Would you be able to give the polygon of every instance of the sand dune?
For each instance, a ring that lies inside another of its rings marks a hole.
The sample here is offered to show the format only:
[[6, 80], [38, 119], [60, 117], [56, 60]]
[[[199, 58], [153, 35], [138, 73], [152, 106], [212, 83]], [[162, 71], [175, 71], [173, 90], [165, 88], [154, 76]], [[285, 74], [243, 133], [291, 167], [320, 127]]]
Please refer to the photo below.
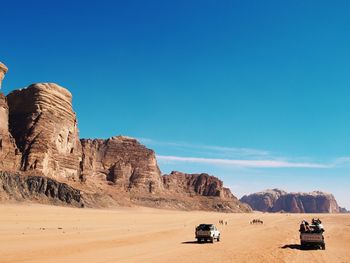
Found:
[[[291, 214], [224, 214], [208, 212], [194, 212], [172, 211], [143, 208], [122, 208], [115, 210], [102, 210], [69, 208], [38, 205], [0, 205], [0, 263], [27, 262], [182, 262], [350, 262], [350, 215], [315, 215], [322, 219], [326, 230], [325, 235], [327, 247], [325, 251], [319, 250], [300, 250], [298, 228], [300, 220], [304, 218], [310, 219], [314, 215]], [[222, 241], [212, 244], [197, 244], [194, 240], [194, 226], [200, 223], [217, 223], [220, 218], [228, 222], [228, 226], [219, 226], [222, 234]], [[264, 225], [249, 225], [249, 221], [257, 217], [265, 221]]]

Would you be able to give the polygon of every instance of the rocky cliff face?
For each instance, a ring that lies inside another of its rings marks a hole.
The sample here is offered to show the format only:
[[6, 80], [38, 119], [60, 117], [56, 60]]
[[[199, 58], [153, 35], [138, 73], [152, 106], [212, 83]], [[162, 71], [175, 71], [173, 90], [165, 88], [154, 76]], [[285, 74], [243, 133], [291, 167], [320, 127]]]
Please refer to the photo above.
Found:
[[77, 123], [76, 116], [72, 108], [72, 96], [69, 91], [53, 83], [32, 84], [27, 88], [13, 91], [7, 96], [10, 112], [10, 129], [22, 154], [21, 170], [26, 171], [35, 171], [54, 178], [70, 178], [77, 179], [79, 175], [80, 162], [81, 158], [81, 147], [78, 135]]
[[192, 207], [197, 205], [197, 209], [210, 210], [216, 210], [224, 212], [250, 212], [251, 208], [247, 205], [243, 204], [231, 193], [230, 189], [223, 187], [223, 182], [217, 178], [204, 173], [200, 174], [190, 174], [174, 171], [167, 175], [163, 175], [164, 188], [166, 189], [167, 193], [174, 197], [178, 196], [177, 200], [183, 200], [183, 205], [186, 205], [186, 202], [192, 202]]
[[190, 195], [197, 194], [202, 196], [206, 196], [219, 197], [224, 199], [228, 199], [233, 197], [229, 189], [223, 187], [223, 182], [217, 178], [204, 173], [200, 174], [189, 174], [173, 171], [170, 175], [166, 175], [163, 177], [164, 187], [168, 190], [177, 193], [186, 193]]
[[0, 88], [1, 90], [2, 82], [5, 76], [8, 71], [8, 69], [4, 64], [0, 62]]
[[[19, 167], [20, 155], [13, 138], [9, 131], [9, 116], [8, 118], [9, 110], [7, 100], [5, 96], [0, 92], [0, 170], [11, 171], [16, 171]], [[0, 90], [1, 88], [2, 82], [8, 70], [6, 66], [0, 62]]]
[[309, 193], [291, 193], [283, 195], [277, 200], [272, 210], [274, 212], [282, 211], [286, 211], [294, 213], [339, 213], [339, 207], [333, 195], [322, 192], [316, 191]]
[[8, 124], [8, 107], [6, 97], [0, 92], [0, 170], [7, 171], [15, 171], [19, 169], [19, 165], [21, 156], [15, 144], [15, 141], [11, 135], [9, 131]]
[[277, 189], [273, 189], [242, 197], [241, 202], [247, 203], [255, 210], [266, 212], [279, 212], [281, 211], [293, 213], [336, 213], [340, 212], [339, 207], [333, 195], [326, 193], [317, 191], [309, 193], [287, 193], [283, 191]]
[[97, 139], [93, 140], [85, 139], [81, 140], [82, 150], [81, 178], [84, 180], [94, 180], [93, 178], [99, 177], [109, 182], [117, 187], [130, 191], [141, 191], [151, 193], [158, 193], [162, 191], [163, 187], [161, 173], [158, 167], [154, 151], [147, 148], [134, 139], [129, 137], [117, 136], [105, 140]]
[[40, 176], [25, 176], [18, 174], [9, 173], [5, 172], [0, 172], [0, 200], [19, 200], [28, 199], [34, 201], [38, 201], [42, 203], [50, 203], [65, 204], [72, 205], [78, 207], [83, 207], [84, 205], [80, 191], [64, 183], [61, 183], [55, 180], [48, 178]]
[[278, 198], [282, 195], [287, 194], [285, 191], [278, 189], [274, 189], [270, 190], [265, 191], [243, 196], [240, 200], [242, 202], [248, 204], [255, 210], [265, 212], [270, 212], [274, 206]]

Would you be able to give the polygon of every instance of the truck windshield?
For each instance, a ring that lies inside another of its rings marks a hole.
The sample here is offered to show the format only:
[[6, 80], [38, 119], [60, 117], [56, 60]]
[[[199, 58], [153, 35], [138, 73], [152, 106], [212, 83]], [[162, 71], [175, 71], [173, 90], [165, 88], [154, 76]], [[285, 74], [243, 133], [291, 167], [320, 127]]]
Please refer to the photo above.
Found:
[[212, 225], [202, 224], [203, 225], [199, 225], [197, 229], [200, 230], [205, 231], [209, 231], [213, 229], [213, 226]]

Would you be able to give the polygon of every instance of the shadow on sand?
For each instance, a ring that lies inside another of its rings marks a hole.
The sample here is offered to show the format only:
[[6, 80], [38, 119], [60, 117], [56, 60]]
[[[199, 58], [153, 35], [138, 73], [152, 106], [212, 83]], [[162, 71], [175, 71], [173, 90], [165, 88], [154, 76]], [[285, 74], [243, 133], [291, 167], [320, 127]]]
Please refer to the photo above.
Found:
[[205, 242], [191, 241], [186, 241], [184, 242], [180, 243], [182, 244], [205, 244]]
[[301, 245], [297, 244], [288, 244], [281, 247], [283, 249], [288, 249], [286, 248], [293, 249], [302, 250], [302, 249]]
[[284, 249], [290, 248], [288, 249], [303, 250], [317, 250], [317, 248], [315, 247], [303, 247], [299, 244], [289, 244], [285, 245], [279, 248]]

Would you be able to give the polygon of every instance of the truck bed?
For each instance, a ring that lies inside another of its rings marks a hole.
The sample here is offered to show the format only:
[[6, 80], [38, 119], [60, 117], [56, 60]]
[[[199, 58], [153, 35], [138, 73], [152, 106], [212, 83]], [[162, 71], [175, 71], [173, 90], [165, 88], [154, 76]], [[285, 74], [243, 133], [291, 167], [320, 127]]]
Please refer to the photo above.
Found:
[[312, 246], [318, 246], [322, 248], [323, 249], [325, 249], [325, 246], [324, 237], [322, 233], [301, 233], [300, 236], [301, 247]]

